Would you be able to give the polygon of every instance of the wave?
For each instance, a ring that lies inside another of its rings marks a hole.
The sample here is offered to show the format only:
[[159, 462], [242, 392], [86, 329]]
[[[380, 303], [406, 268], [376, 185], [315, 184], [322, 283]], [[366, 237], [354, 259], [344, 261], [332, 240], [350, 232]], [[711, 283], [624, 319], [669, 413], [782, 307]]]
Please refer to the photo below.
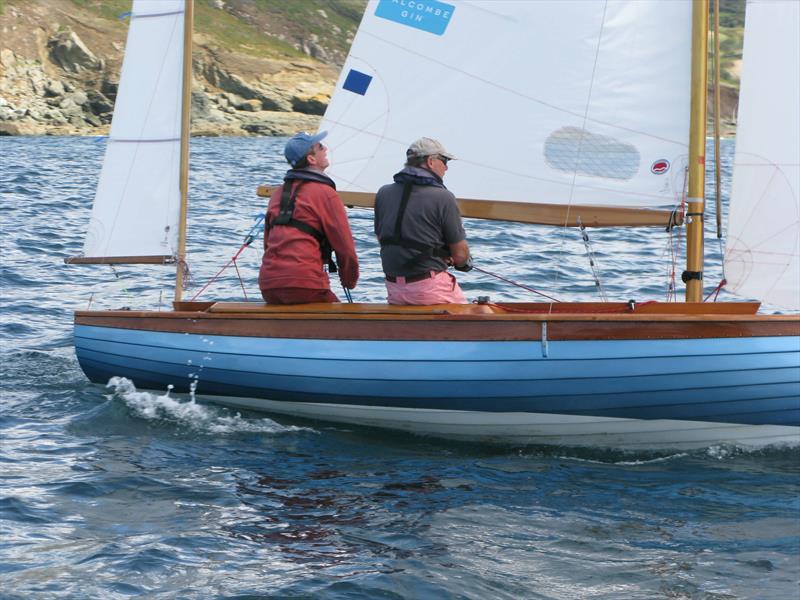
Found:
[[300, 432], [316, 432], [308, 427], [284, 426], [268, 418], [245, 418], [238, 412], [232, 413], [228, 409], [200, 404], [196, 400], [193, 387], [188, 400], [175, 399], [170, 395], [172, 386], [162, 395], [137, 390], [132, 381], [122, 377], [112, 377], [106, 387], [112, 390], [111, 399], [120, 399], [137, 417], [150, 421], [168, 422], [200, 432], [212, 434], [258, 433], [277, 434]]

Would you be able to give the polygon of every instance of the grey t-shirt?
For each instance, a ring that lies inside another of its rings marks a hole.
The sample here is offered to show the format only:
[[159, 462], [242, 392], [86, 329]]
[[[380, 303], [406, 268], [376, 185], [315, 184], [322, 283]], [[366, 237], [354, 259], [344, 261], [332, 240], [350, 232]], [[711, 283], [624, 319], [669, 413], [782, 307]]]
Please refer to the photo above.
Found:
[[[406, 180], [414, 183], [401, 224], [401, 237], [433, 247], [443, 248], [449, 252], [448, 245], [463, 241], [466, 236], [454, 194], [445, 188], [438, 178], [427, 170], [416, 167], [407, 167], [395, 176], [395, 183], [383, 186], [376, 195], [374, 213], [374, 231], [379, 240], [394, 235], [397, 216]], [[439, 272], [448, 269], [444, 259], [432, 255], [421, 256], [412, 264], [408, 264], [410, 260], [420, 255], [419, 251], [395, 245], [387, 245], [381, 247], [381, 260], [385, 274], [391, 276], [409, 276], [431, 271]]]

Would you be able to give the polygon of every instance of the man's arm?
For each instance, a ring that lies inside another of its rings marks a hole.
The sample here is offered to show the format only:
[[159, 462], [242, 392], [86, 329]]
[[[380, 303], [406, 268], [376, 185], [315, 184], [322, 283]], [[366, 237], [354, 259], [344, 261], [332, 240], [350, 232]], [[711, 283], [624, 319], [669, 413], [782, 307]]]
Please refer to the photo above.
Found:
[[452, 263], [456, 268], [466, 265], [470, 260], [470, 253], [468, 244], [466, 240], [462, 240], [453, 244], [449, 244], [449, 246]]
[[334, 192], [328, 203], [328, 212], [324, 227], [325, 233], [336, 255], [339, 271], [339, 275], [343, 285], [349, 289], [355, 289], [359, 276], [359, 267], [353, 238], [346, 213], [338, 195]]

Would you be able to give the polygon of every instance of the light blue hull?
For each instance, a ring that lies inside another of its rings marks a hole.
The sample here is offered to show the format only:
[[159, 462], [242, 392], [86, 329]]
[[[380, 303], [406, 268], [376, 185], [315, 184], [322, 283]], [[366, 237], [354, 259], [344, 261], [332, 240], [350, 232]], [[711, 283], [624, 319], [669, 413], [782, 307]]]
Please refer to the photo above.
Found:
[[197, 394], [230, 404], [297, 414], [326, 416], [319, 411], [309, 411], [310, 404], [343, 407], [377, 407], [407, 411], [463, 411], [474, 414], [545, 415], [603, 420], [660, 420], [755, 426], [777, 426], [800, 440], [800, 338], [795, 336], [699, 339], [540, 341], [411, 341], [323, 340], [241, 337], [159, 332], [75, 325], [76, 352], [82, 368], [93, 381], [104, 383], [112, 376], [126, 376], [141, 388], [187, 390], [191, 381], [197, 379]]

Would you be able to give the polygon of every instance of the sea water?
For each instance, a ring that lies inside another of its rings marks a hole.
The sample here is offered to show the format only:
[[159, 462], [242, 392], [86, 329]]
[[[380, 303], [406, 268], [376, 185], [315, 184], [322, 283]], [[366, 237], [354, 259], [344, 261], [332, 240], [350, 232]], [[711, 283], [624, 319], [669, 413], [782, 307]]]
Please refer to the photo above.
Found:
[[[114, 378], [106, 388], [89, 384], [79, 369], [71, 345], [73, 310], [87, 308], [168, 308], [172, 295], [172, 269], [148, 266], [65, 266], [62, 258], [79, 253], [106, 143], [100, 138], [0, 138], [2, 249], [0, 332], [0, 598], [510, 598], [682, 598], [693, 599], [798, 598], [800, 584], [800, 449], [747, 451], [726, 445], [679, 453], [628, 453], [541, 447], [507, 448], [448, 442], [377, 430], [224, 409], [169, 393], [139, 391], [127, 380]], [[612, 299], [665, 300], [674, 269], [671, 256], [682, 240], [659, 229], [590, 231], [588, 249], [575, 230], [466, 220], [466, 228], [477, 266], [562, 300]], [[285, 166], [281, 156], [283, 139], [193, 139], [192, 152], [188, 298], [200, 291], [234, 255], [265, 205], [255, 194], [256, 184], [279, 181]], [[369, 211], [349, 210], [363, 267], [355, 301], [381, 301], [385, 293]], [[241, 281], [232, 267], [224, 271], [198, 299], [257, 299], [258, 241], [237, 259]], [[458, 276], [468, 297], [488, 294], [494, 300], [537, 300], [537, 295], [476, 271]], [[712, 207], [707, 228], [707, 292], [722, 278]], [[728, 196], [733, 143], [723, 142], [723, 196]]]

